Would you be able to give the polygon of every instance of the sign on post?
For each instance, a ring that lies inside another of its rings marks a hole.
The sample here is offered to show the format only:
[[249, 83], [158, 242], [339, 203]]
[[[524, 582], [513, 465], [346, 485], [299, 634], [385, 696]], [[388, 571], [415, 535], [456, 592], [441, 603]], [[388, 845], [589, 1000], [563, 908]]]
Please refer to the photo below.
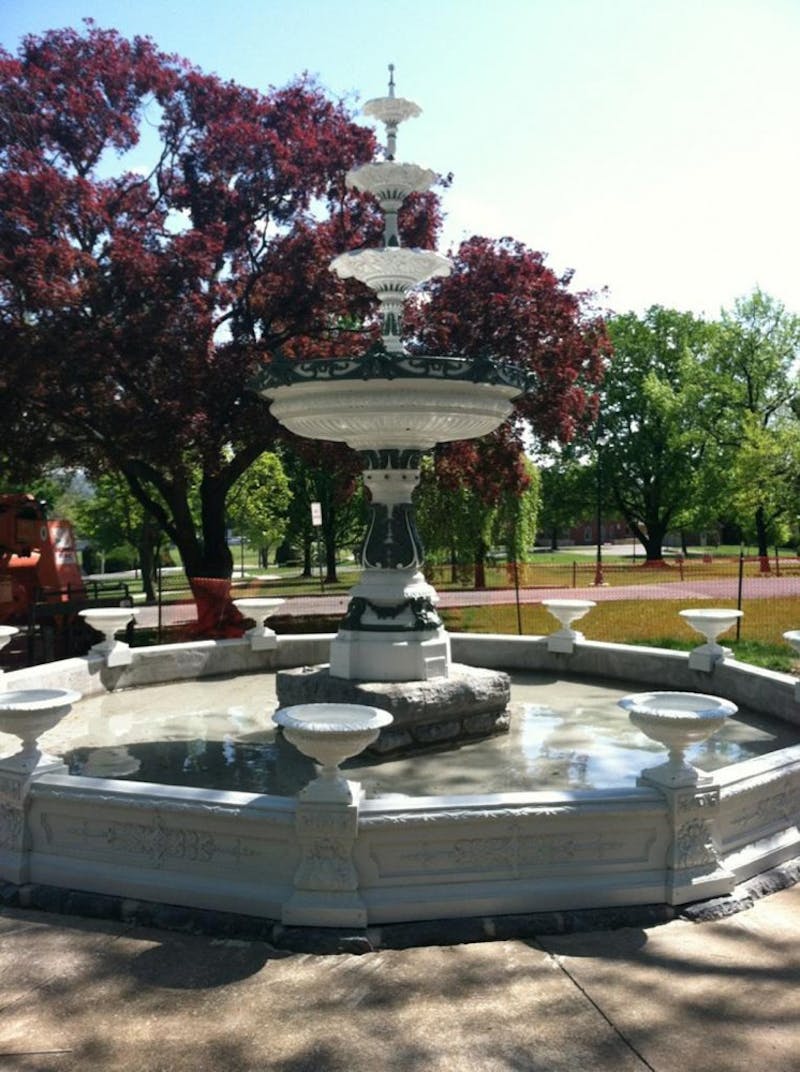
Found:
[[319, 528], [322, 524], [322, 516], [321, 503], [316, 501], [310, 503], [311, 509], [311, 515], [312, 525]]

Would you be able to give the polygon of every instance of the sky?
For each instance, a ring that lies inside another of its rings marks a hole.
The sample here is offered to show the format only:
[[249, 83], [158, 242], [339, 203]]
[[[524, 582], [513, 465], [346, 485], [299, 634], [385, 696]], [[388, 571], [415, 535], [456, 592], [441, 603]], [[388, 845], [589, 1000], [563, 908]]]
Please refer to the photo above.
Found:
[[713, 317], [758, 286], [800, 314], [800, 0], [426, 0], [59, 0], [0, 0], [0, 45], [14, 54], [23, 35], [80, 24], [86, 16], [127, 36], [148, 34], [165, 51], [179, 53], [206, 71], [267, 91], [307, 70], [332, 94], [353, 106], [386, 92], [388, 62], [396, 65], [397, 94], [419, 103], [424, 114], [400, 127], [397, 157], [455, 176], [443, 196], [446, 216], [442, 250], [473, 234], [512, 236], [545, 253], [555, 271], [574, 270], [574, 289], [603, 291], [601, 304], [618, 313], [659, 304]]

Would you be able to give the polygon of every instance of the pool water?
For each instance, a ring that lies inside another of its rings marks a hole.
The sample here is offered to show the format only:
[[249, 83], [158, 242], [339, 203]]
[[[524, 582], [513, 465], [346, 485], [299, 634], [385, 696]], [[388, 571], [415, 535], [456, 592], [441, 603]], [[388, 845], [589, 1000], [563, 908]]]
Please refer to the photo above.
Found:
[[[264, 674], [165, 685], [120, 692], [81, 701], [60, 725], [41, 738], [46, 751], [62, 756], [71, 774], [292, 796], [315, 775], [315, 765], [275, 732], [270, 719], [276, 705], [274, 675]], [[641, 684], [591, 680], [577, 681], [530, 673], [512, 675], [512, 727], [509, 733], [452, 748], [446, 747], [393, 759], [357, 757], [344, 765], [371, 796], [468, 794], [555, 789], [597, 789], [633, 786], [640, 771], [663, 760], [666, 751], [636, 730], [616, 703], [622, 696], [642, 690]], [[742, 711], [709, 741], [692, 747], [686, 755], [698, 767], [707, 771], [800, 742], [800, 730], [780, 721]], [[17, 741], [0, 733], [0, 753], [14, 752]]]

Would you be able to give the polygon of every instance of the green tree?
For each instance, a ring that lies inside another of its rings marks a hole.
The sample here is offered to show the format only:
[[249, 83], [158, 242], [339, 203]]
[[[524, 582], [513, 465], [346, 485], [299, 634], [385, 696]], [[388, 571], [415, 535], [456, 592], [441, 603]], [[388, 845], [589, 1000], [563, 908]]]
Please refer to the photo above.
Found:
[[540, 530], [549, 536], [551, 551], [557, 551], [559, 534], [590, 517], [596, 508], [596, 468], [580, 459], [573, 452], [568, 456], [548, 460], [550, 464], [541, 465], [541, 507], [539, 519]]
[[258, 549], [261, 564], [266, 565], [269, 548], [279, 544], [284, 538], [288, 522], [288, 510], [292, 497], [288, 478], [278, 455], [271, 452], [264, 452], [235, 483], [227, 496], [228, 526]]
[[789, 313], [781, 303], [757, 289], [750, 296], [737, 300], [732, 311], [723, 311], [714, 352], [713, 378], [709, 378], [710, 430], [728, 452], [731, 504], [743, 529], [754, 534], [764, 570], [769, 570], [769, 542], [775, 535], [775, 525], [797, 513], [797, 496], [785, 493], [796, 488], [800, 477], [795, 446], [800, 393], [797, 365], [800, 357], [800, 316]]
[[[452, 579], [472, 583], [475, 588], [485, 588], [485, 566], [489, 550], [495, 546], [503, 546], [510, 561], [526, 561], [535, 542], [540, 500], [540, 482], [538, 469], [524, 454], [508, 453], [508, 443], [501, 437], [488, 437], [483, 440], [464, 444], [458, 455], [456, 464], [451, 465], [451, 451], [442, 451], [436, 461], [432, 458], [423, 458], [420, 486], [416, 494], [417, 519], [429, 562], [450, 562]], [[498, 452], [513, 461], [503, 482], [493, 479]]]
[[731, 488], [730, 505], [746, 539], [756, 542], [764, 571], [769, 570], [768, 544], [781, 544], [788, 538], [797, 513], [800, 484], [800, 425], [794, 417], [786, 417], [765, 428], [753, 413], [743, 420], [741, 437], [729, 472]]
[[[363, 535], [365, 516], [364, 497], [358, 479], [361, 465], [357, 454], [342, 444], [322, 442], [291, 437], [291, 444], [282, 454], [292, 493], [287, 540], [300, 549], [303, 561], [302, 576], [310, 577], [313, 571], [312, 552], [314, 543], [321, 537], [326, 563], [325, 583], [337, 582], [337, 553], [340, 548], [355, 546]], [[311, 502], [321, 503], [322, 525], [318, 531], [311, 523]]]
[[671, 528], [679, 527], [697, 504], [704, 467], [711, 463], [714, 444], [702, 415], [708, 404], [705, 398], [708, 355], [717, 327], [689, 314], [654, 306], [640, 318], [630, 313], [613, 318], [608, 325], [614, 350], [601, 391], [602, 479], [612, 503], [642, 543], [648, 563], [661, 563], [664, 537]]
[[74, 518], [78, 534], [89, 540], [103, 553], [126, 545], [133, 549], [138, 559], [146, 601], [151, 603], [156, 601], [156, 570], [161, 531], [154, 519], [133, 496], [124, 480], [112, 474], [103, 474], [96, 478], [91, 494], [76, 498], [74, 502]]

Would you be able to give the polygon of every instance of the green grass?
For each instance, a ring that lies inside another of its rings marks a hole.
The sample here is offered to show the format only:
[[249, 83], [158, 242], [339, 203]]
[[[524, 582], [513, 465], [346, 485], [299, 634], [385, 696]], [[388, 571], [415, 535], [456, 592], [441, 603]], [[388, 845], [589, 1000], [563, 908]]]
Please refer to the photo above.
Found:
[[[621, 600], [599, 604], [576, 624], [588, 639], [690, 650], [703, 641], [679, 616], [679, 611], [703, 601], [669, 600]], [[800, 600], [790, 597], [776, 599], [744, 600], [740, 641], [735, 641], [735, 630], [722, 637], [721, 642], [732, 648], [738, 659], [783, 672], [794, 672], [799, 658], [782, 638], [783, 632], [800, 627]], [[458, 608], [440, 612], [450, 631], [518, 634], [517, 608], [515, 604], [497, 606]], [[527, 604], [520, 607], [523, 635], [546, 635], [555, 629], [554, 619], [540, 604]], [[715, 601], [716, 606], [734, 606], [733, 601]]]

